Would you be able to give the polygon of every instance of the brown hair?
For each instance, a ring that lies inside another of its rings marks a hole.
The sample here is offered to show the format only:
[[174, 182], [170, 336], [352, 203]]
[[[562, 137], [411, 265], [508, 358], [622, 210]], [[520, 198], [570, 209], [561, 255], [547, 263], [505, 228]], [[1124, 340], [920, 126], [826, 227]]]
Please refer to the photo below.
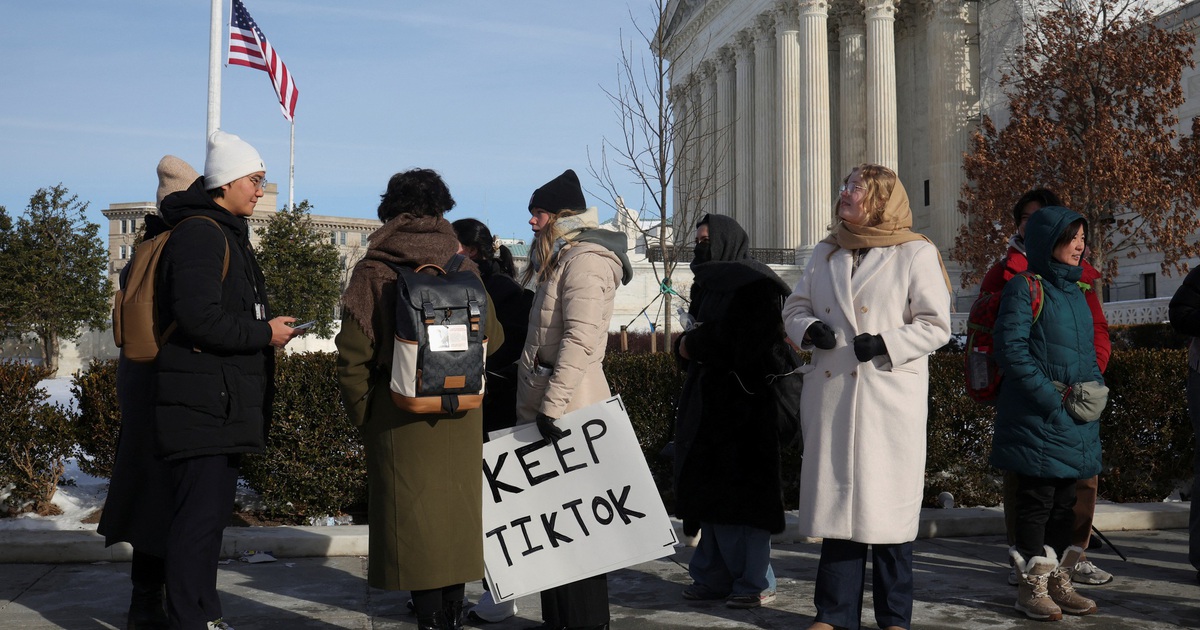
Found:
[[[885, 166], [869, 163], [861, 163], [853, 168], [842, 180], [844, 186], [856, 172], [860, 173], [865, 187], [863, 205], [867, 209], [868, 217], [866, 225], [871, 226], [878, 225], [882, 219], [882, 213], [898, 181], [898, 176], [893, 170]], [[833, 222], [830, 226], [830, 232], [836, 232], [839, 221], [837, 217], [837, 209], [840, 199], [840, 192], [839, 199], [835, 201]]]

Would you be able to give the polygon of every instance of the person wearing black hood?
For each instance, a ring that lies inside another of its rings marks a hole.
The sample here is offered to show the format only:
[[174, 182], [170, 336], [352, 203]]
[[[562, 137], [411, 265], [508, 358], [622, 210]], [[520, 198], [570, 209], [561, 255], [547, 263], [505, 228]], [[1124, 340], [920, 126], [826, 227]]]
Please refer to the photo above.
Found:
[[[127, 616], [127, 630], [160, 630], [168, 627], [165, 597], [165, 558], [173, 497], [168, 467], [157, 455], [154, 425], [154, 364], [129, 360], [122, 349], [118, 358], [116, 387], [121, 419], [121, 428], [109, 486], [97, 531], [104, 536], [106, 547], [125, 541], [133, 547], [131, 567], [132, 596]], [[159, 182], [156, 205], [161, 208], [167, 197], [186, 191], [200, 176], [190, 165], [177, 157], [169, 155], [161, 159], [157, 168]], [[145, 215], [143, 241], [147, 241], [170, 229], [158, 214]], [[131, 265], [126, 265], [120, 273], [120, 285], [124, 288]]]
[[774, 398], [768, 393], [767, 376], [790, 371], [780, 306], [791, 290], [772, 269], [750, 257], [747, 233], [730, 217], [708, 214], [697, 223], [695, 254], [691, 267], [695, 275], [689, 308], [692, 324], [677, 340], [674, 353], [687, 375], [680, 400], [675, 439], [676, 515], [688, 522], [699, 522], [700, 540], [688, 568], [694, 583], [683, 590], [683, 597], [695, 600], [724, 599], [730, 608], [753, 608], [775, 600], [775, 578], [770, 562], [770, 536], [785, 528], [780, 472], [780, 447]]
[[273, 391], [274, 351], [303, 333], [290, 327], [293, 317], [271, 317], [264, 280], [250, 244], [247, 220], [265, 188], [265, 167], [256, 150], [237, 136], [217, 129], [209, 138], [204, 177], [197, 178], [187, 190], [165, 198], [160, 209], [163, 220], [174, 229], [158, 263], [158, 318], [164, 330], [175, 327], [155, 359], [155, 410], [158, 451], [169, 466], [174, 498], [172, 519], [166, 547], [166, 586], [170, 627], [174, 630], [226, 629], [215, 582], [223, 531], [233, 509], [241, 454], [264, 452]]

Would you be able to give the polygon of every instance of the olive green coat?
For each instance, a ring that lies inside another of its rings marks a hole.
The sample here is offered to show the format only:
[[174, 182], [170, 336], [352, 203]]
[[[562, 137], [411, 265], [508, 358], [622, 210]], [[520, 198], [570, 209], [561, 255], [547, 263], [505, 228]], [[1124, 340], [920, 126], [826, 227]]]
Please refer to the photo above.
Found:
[[[343, 318], [342, 330], [337, 336], [339, 384], [352, 422], [360, 427], [365, 446], [369, 488], [369, 586], [390, 590], [425, 590], [474, 581], [483, 578], [482, 489], [482, 412], [478, 409], [451, 415], [412, 414], [401, 411], [391, 400], [388, 381], [394, 334], [393, 316], [377, 317], [378, 344], [372, 344], [360, 325], [351, 318]], [[486, 329], [489, 355], [503, 343], [503, 331], [489, 299]], [[386, 363], [376, 368], [378, 357]]]

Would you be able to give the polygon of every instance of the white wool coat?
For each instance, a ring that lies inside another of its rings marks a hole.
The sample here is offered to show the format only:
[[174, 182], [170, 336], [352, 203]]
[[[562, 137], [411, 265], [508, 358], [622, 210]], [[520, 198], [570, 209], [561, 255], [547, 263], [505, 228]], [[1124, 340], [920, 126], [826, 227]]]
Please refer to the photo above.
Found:
[[[928, 393], [928, 354], [948, 342], [950, 334], [950, 295], [935, 246], [922, 240], [866, 250], [857, 270], [852, 272], [853, 252], [824, 242], [816, 247], [804, 273], [785, 304], [783, 315], [788, 336], [799, 346], [808, 327], [819, 319], [835, 330], [836, 346], [828, 351], [802, 346], [813, 351], [806, 373], [801, 407], [804, 448], [799, 504], [799, 528], [802, 535], [877, 544], [896, 544], [916, 539], [924, 479]], [[862, 333], [882, 335], [888, 353], [860, 363], [854, 353], [853, 338]]]

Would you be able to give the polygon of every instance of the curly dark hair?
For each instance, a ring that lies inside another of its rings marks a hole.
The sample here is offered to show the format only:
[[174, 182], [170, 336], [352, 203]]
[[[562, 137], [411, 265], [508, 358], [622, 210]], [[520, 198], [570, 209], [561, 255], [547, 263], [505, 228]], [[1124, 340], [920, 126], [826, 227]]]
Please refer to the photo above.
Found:
[[391, 176], [378, 208], [378, 217], [383, 223], [401, 214], [420, 216], [439, 217], [453, 208], [456, 204], [447, 186], [438, 173], [430, 169], [419, 168], [397, 173]]
[[1028, 191], [1021, 196], [1012, 209], [1012, 214], [1015, 226], [1019, 226], [1021, 222], [1022, 213], [1025, 206], [1032, 202], [1038, 202], [1040, 207], [1059, 206], [1063, 205], [1059, 197], [1052, 191], [1046, 188], [1037, 188]]

